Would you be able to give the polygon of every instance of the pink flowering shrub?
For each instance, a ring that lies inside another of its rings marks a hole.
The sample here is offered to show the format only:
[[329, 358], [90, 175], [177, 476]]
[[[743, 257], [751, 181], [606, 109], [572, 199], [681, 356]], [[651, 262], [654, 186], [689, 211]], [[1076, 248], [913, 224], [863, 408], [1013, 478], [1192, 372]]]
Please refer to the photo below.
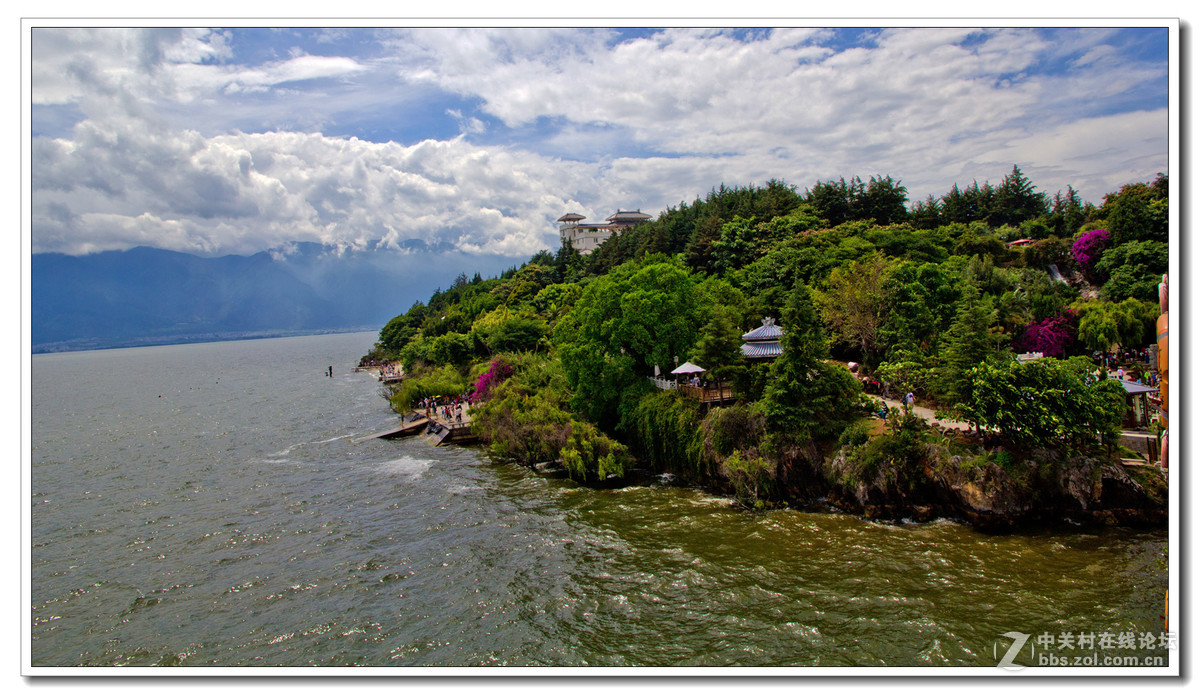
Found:
[[1064, 313], [1029, 323], [1013, 343], [1014, 352], [1040, 352], [1047, 357], [1062, 357], [1075, 342], [1079, 315], [1074, 309], [1066, 309]]
[[1110, 232], [1106, 229], [1097, 229], [1084, 234], [1073, 243], [1071, 251], [1074, 259], [1079, 267], [1089, 278], [1093, 278], [1093, 268], [1109, 245], [1111, 239]]
[[486, 371], [482, 373], [475, 384], [473, 393], [469, 396], [469, 400], [473, 404], [485, 401], [490, 398], [493, 390], [511, 376], [514, 371], [512, 364], [500, 357], [493, 360]]

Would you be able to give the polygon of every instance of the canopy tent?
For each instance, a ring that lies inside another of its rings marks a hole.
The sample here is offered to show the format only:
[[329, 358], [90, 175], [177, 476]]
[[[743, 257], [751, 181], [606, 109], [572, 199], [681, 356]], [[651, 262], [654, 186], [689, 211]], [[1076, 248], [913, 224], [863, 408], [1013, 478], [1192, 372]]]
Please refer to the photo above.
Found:
[[688, 362], [686, 362], [670, 372], [673, 374], [689, 374], [706, 372], [706, 369]]

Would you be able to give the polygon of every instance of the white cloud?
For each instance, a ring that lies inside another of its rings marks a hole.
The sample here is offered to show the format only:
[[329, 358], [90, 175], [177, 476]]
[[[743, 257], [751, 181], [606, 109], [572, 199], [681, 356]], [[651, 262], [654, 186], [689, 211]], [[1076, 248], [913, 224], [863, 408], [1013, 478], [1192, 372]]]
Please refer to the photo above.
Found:
[[[1082, 54], [1072, 73], [1059, 78], [1027, 73], [1045, 53], [1059, 50], [1034, 31], [1019, 29], [887, 29], [877, 33], [875, 44], [834, 53], [821, 45], [828, 32], [800, 30], [749, 41], [705, 30], [677, 29], [608, 46], [606, 33], [538, 33], [535, 50], [514, 43], [527, 37], [518, 30], [463, 31], [411, 30], [407, 42], [423, 47], [412, 70], [444, 88], [483, 99], [483, 110], [514, 127], [544, 117], [566, 119], [567, 130], [591, 124], [611, 125], [655, 152], [722, 157], [727, 181], [749, 168], [735, 164], [741, 157], [782, 158], [784, 168], [773, 174], [806, 185], [829, 176], [881, 173], [930, 182], [919, 195], [944, 193], [954, 180], [928, 176], [934, 171], [982, 178], [989, 174], [962, 169], [1000, 145], [1033, 158], [1006, 162], [1001, 177], [1016, 163], [1028, 167], [1038, 163], [1036, 146], [1087, 105], [1159, 74], [1162, 69], [1112, 62], [1112, 49], [1095, 43], [1110, 36], [1109, 30], [1069, 33], [1072, 51]], [[1120, 150], [1118, 160], [1138, 158], [1146, 143], [1141, 138], [1118, 138], [1108, 143]], [[600, 140], [615, 133], [592, 130], [583, 137]], [[1103, 170], [1076, 171], [1079, 176], [1095, 179]], [[1165, 166], [1165, 148], [1158, 148], [1152, 157]], [[1039, 182], [1046, 187], [1066, 186], [1062, 179]]]
[[[821, 29], [740, 32], [677, 28], [623, 41], [613, 30], [530, 29], [526, 30], [414, 29], [390, 33], [369, 58], [333, 50], [363, 36], [347, 29], [314, 37], [326, 56], [280, 42], [255, 63], [237, 62], [237, 30], [37, 30], [33, 42], [33, 100], [43, 108], [74, 109], [83, 115], [72, 130], [33, 142], [34, 250], [76, 253], [144, 244], [202, 253], [252, 252], [305, 240], [345, 247], [400, 246], [415, 240], [473, 252], [525, 255], [556, 243], [553, 220], [568, 209], [601, 219], [620, 206], [654, 213], [720, 185], [741, 185], [779, 178], [801, 187], [839, 176], [893, 175], [919, 200], [973, 179], [998, 181], [1017, 163], [1039, 188], [1051, 193], [1070, 184], [1092, 201], [1132, 180], [1148, 180], [1167, 167], [1166, 113], [1152, 110], [1106, 116], [1098, 105], [1159, 79], [1166, 68], [1129, 61], [1107, 44], [1109, 30], [1062, 32], [1053, 40], [1023, 29], [882, 29], [854, 48], [833, 48], [834, 33]], [[442, 135], [405, 144], [320, 135], [318, 128], [364, 114]], [[405, 121], [410, 104], [438, 104], [419, 120]], [[1038, 69], [1048, 58], [1065, 66], [1065, 72]]]
[[525, 256], [552, 243], [553, 219], [562, 213], [570, 196], [588, 196], [591, 178], [585, 167], [518, 151], [473, 145], [460, 138], [446, 142], [426, 141], [410, 147], [296, 133], [234, 134], [205, 139], [194, 132], [165, 133], [148, 128], [103, 129], [91, 121], [77, 128], [74, 140], [39, 140], [34, 153], [34, 250], [76, 253], [149, 244], [189, 252], [248, 253], [298, 240], [367, 248], [377, 242], [396, 248], [408, 240], [447, 244], [471, 252]]

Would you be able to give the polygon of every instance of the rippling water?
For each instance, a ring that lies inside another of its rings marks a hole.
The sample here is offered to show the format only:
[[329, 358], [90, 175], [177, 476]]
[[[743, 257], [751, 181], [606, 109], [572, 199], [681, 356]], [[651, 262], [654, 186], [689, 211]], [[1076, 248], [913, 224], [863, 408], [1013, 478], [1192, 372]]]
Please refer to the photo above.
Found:
[[[349, 369], [374, 341], [371, 333], [45, 355], [33, 357], [32, 658], [33, 666], [108, 665], [685, 665], [994, 665], [1001, 633], [1161, 631], [1167, 533], [1129, 530], [985, 535], [953, 522], [887, 526], [840, 514], [783, 510], [755, 514], [735, 509], [724, 499], [666, 482], [603, 491], [487, 459], [477, 448], [433, 448], [419, 439], [353, 441], [394, 421], [372, 378]], [[1164, 650], [1103, 651], [1163, 655]]]

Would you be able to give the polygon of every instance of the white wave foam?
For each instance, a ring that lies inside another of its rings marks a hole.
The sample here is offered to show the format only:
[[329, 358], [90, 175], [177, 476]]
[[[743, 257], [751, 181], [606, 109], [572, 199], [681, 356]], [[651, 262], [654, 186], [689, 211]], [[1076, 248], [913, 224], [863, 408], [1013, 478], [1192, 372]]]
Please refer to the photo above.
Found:
[[379, 466], [379, 470], [385, 474], [390, 475], [400, 475], [414, 478], [419, 478], [431, 465], [433, 460], [416, 458], [405, 456], [400, 458], [384, 462]]

